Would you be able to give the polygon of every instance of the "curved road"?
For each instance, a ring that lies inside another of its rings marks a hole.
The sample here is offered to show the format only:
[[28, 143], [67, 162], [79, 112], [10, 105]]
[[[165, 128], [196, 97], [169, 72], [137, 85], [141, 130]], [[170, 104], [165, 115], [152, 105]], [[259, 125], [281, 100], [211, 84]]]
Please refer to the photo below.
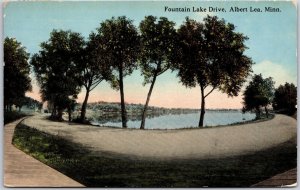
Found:
[[99, 127], [63, 122], [54, 122], [46, 120], [44, 116], [39, 115], [31, 117], [23, 121], [24, 124], [50, 134], [57, 135], [83, 145], [94, 151], [117, 153], [126, 156], [133, 156], [139, 158], [169, 159], [182, 158], [186, 159], [193, 158], [210, 158], [237, 155], [245, 154], [256, 151], [272, 147], [290, 140], [296, 141], [297, 129], [297, 121], [290, 117], [283, 115], [276, 115], [274, 119], [268, 121], [251, 123], [247, 124], [223, 127], [196, 129], [172, 130], [148, 130], [126, 129]]

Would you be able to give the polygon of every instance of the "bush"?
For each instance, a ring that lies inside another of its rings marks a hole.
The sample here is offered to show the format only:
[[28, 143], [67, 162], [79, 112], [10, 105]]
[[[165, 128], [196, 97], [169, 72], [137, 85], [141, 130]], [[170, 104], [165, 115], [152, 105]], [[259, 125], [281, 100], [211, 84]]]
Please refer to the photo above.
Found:
[[7, 112], [4, 112], [4, 124], [6, 124], [17, 120], [23, 117], [27, 116], [27, 115], [21, 112], [11, 111]]

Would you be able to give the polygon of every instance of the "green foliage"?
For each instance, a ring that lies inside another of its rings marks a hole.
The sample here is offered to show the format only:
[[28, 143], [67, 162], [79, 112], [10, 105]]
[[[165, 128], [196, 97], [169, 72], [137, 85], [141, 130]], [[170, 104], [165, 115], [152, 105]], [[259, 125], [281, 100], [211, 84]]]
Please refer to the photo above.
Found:
[[264, 79], [261, 74], [257, 75], [254, 75], [252, 79], [243, 94], [243, 102], [244, 106], [243, 110], [246, 111], [250, 111], [255, 110], [258, 118], [259, 118], [261, 113], [260, 109], [261, 107], [265, 107], [267, 109], [266, 107], [270, 104], [271, 104], [274, 96], [274, 86], [275, 82], [273, 81], [271, 77], [267, 78]]
[[141, 32], [141, 46], [140, 65], [143, 75], [145, 79], [144, 84], [152, 82], [154, 75], [159, 75], [163, 73], [171, 67], [171, 61], [172, 51], [174, 51], [174, 46], [176, 39], [176, 30], [174, 29], [175, 23], [171, 21], [164, 17], [162, 17], [158, 20], [153, 16], [146, 16], [144, 20], [142, 20], [139, 27]]
[[30, 72], [30, 66], [28, 63], [29, 53], [26, 52], [26, 48], [22, 46], [20, 42], [16, 41], [16, 39], [6, 37], [4, 41], [4, 64], [5, 62], [4, 70], [4, 105], [5, 111], [11, 110], [11, 106], [13, 105], [21, 104], [22, 98], [24, 98], [26, 92], [31, 90], [32, 88], [31, 84], [31, 80], [29, 76]]
[[83, 81], [83, 85], [86, 89], [90, 91], [94, 89], [100, 82], [104, 80], [108, 80], [108, 81], [112, 80], [112, 72], [111, 67], [108, 60], [105, 59], [104, 48], [101, 39], [95, 33], [91, 33], [89, 37], [89, 39], [84, 50], [83, 57], [84, 60], [82, 62], [79, 66], [80, 66], [80, 70], [83, 72], [82, 76]]
[[297, 87], [292, 83], [285, 83], [285, 85], [280, 85], [276, 90], [275, 88], [274, 98], [272, 104], [274, 109], [279, 112], [284, 113], [291, 115], [293, 115], [294, 114], [296, 110], [297, 100]]
[[137, 68], [137, 61], [140, 50], [140, 39], [136, 27], [132, 24], [132, 20], [128, 20], [125, 16], [122, 17], [114, 18], [106, 20], [100, 24], [100, 28], [97, 28], [97, 33], [95, 37], [97, 41], [101, 43], [102, 52], [104, 56], [100, 59], [105, 59], [102, 61], [108, 62], [111, 67], [117, 72], [113, 73], [119, 78], [119, 72], [121, 71], [123, 76], [130, 75], [133, 71], [133, 70]]
[[242, 34], [234, 31], [235, 27], [230, 23], [226, 23], [223, 19], [219, 19], [215, 16], [213, 17], [209, 16], [204, 19], [204, 24], [198, 22], [194, 20], [187, 18], [185, 23], [178, 28], [178, 42], [176, 68], [179, 72], [178, 75], [180, 78], [182, 83], [188, 87], [195, 87], [197, 83], [205, 89], [209, 86], [213, 88], [217, 88], [230, 96], [237, 96], [244, 82], [251, 71], [252, 62], [251, 59], [244, 55], [246, 47], [244, 43], [248, 38]]
[[42, 108], [43, 103], [40, 102], [36, 100], [26, 96], [24, 97], [22, 97], [18, 98], [16, 102], [15, 101], [15, 106], [19, 108], [19, 111], [21, 111], [21, 108], [24, 106], [26, 106], [31, 109], [37, 109], [41, 110]]
[[31, 62], [35, 72], [38, 83], [39, 83], [43, 101], [47, 101], [53, 105], [52, 117], [61, 120], [62, 118], [62, 111], [72, 105], [72, 101], [76, 99], [81, 87], [82, 83], [81, 67], [78, 65], [82, 63], [83, 55], [84, 41], [82, 36], [80, 34], [69, 31], [61, 31], [53, 30], [48, 41], [41, 43], [41, 51], [33, 56]]
[[15, 130], [13, 141], [14, 145], [48, 165], [88, 187], [182, 187], [201, 187], [205, 186], [212, 187], [248, 187], [263, 180], [267, 179], [274, 175], [296, 167], [297, 163], [297, 153], [296, 144], [292, 142], [286, 142], [275, 147], [258, 152], [239, 156], [210, 159], [192, 159], [156, 160], [138, 159], [117, 154], [104, 152], [92, 152], [78, 144], [75, 144], [56, 136], [52, 136], [24, 125], [18, 125]]
[[17, 120], [28, 115], [25, 114], [20, 112], [12, 111], [7, 111], [5, 112], [4, 113], [4, 124], [6, 124]]
[[219, 19], [215, 16], [208, 16], [204, 19], [204, 23], [198, 22], [187, 17], [185, 22], [178, 28], [178, 42], [176, 46], [176, 50], [173, 57], [174, 69], [178, 70], [178, 76], [183, 84], [188, 87], [194, 87], [198, 84], [200, 86], [201, 94], [201, 113], [199, 126], [203, 126], [203, 119], [205, 111], [205, 98], [216, 89], [231, 96], [237, 96], [244, 82], [251, 71], [251, 67], [253, 63], [250, 58], [243, 54], [246, 48], [247, 48], [244, 43], [248, 38], [242, 34], [234, 31], [235, 29], [234, 25], [230, 23], [226, 23], [224, 19]]
[[34, 99], [29, 97], [25, 97], [24, 104], [26, 106], [32, 109], [35, 109], [36, 108], [40, 110], [41, 108], [42, 110], [42, 107], [43, 103], [38, 101]]

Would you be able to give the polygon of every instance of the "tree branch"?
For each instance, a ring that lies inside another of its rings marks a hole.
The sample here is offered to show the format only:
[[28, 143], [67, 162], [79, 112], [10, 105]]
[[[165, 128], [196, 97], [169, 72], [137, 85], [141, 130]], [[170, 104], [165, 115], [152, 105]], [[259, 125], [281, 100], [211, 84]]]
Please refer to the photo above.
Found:
[[157, 73], [157, 77], [158, 76], [162, 74], [170, 68], [165, 68], [165, 69]]
[[214, 91], [216, 87], [214, 87], [203, 97], [205, 98], [210, 94], [213, 92], [213, 89]]
[[97, 80], [99, 81], [93, 83], [91, 86], [90, 91], [91, 91], [96, 87], [102, 82], [102, 78], [101, 80]]

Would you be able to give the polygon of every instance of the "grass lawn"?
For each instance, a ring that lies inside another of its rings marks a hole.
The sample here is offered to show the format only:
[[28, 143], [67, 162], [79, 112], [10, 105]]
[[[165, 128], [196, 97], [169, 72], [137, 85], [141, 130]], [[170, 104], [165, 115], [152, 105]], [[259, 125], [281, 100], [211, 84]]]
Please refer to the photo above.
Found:
[[280, 145], [254, 154], [216, 159], [196, 160], [174, 160], [170, 161], [156, 160], [140, 160], [116, 154], [108, 153], [94, 153], [89, 151], [83, 147], [60, 138], [46, 134], [35, 129], [30, 128], [20, 123], [16, 128], [13, 139], [13, 144], [20, 149], [77, 181], [88, 187], [201, 187], [205, 186], [212, 187], [248, 187], [272, 176], [290, 169], [296, 167], [297, 161], [297, 154], [296, 145], [294, 141], [284, 143]]

